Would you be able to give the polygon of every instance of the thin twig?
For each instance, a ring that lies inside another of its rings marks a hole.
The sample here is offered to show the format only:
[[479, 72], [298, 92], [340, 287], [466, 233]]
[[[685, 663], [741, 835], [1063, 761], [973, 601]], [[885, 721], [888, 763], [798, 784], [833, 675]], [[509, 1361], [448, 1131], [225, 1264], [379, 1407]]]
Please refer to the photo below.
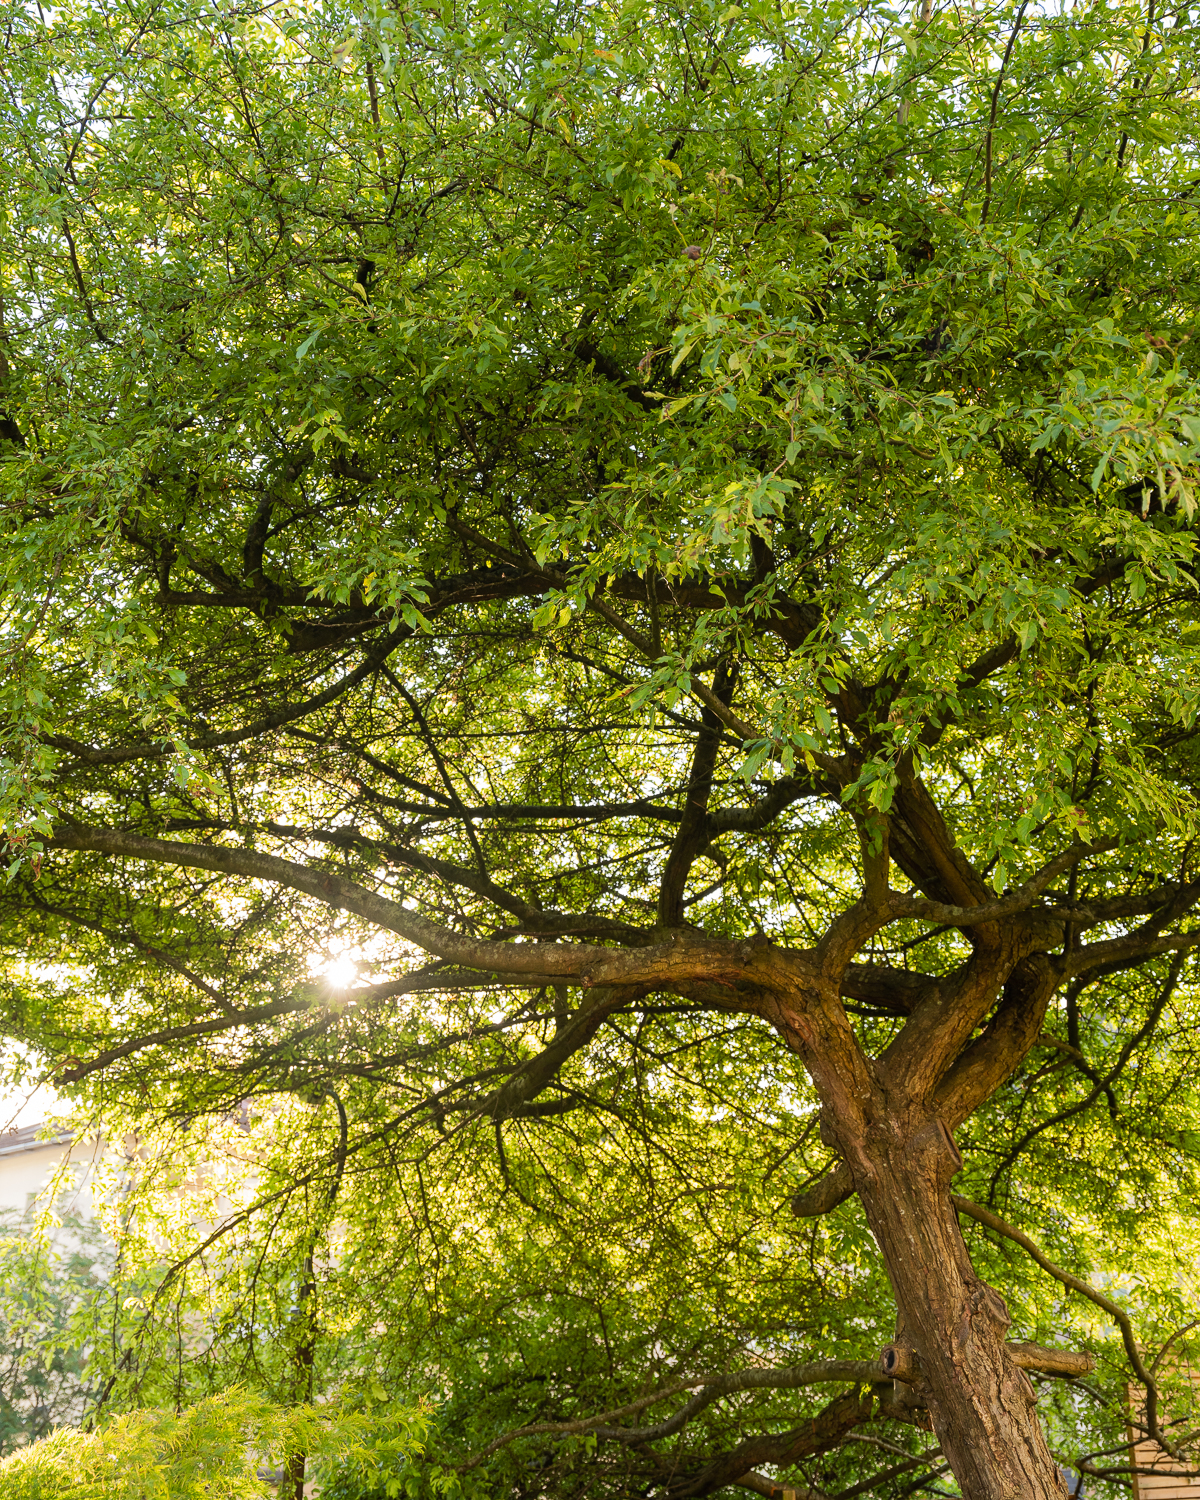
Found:
[[989, 121], [985, 141], [985, 167], [984, 196], [980, 221], [981, 227], [987, 223], [992, 193], [992, 158], [993, 136], [1002, 82], [1028, 1], [1022, 0], [1012, 32], [1009, 37], [999, 71], [992, 91]]

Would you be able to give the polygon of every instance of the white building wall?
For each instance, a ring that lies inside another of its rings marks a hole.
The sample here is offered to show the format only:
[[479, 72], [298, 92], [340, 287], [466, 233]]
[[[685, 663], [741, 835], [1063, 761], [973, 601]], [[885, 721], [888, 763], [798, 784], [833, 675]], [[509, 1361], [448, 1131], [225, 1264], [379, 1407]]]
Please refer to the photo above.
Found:
[[86, 1219], [93, 1217], [92, 1180], [102, 1147], [99, 1140], [73, 1140], [68, 1133], [59, 1132], [44, 1140], [40, 1137], [50, 1134], [41, 1123], [0, 1132], [0, 1211], [13, 1211], [22, 1217], [28, 1215], [68, 1158], [73, 1169], [67, 1175], [66, 1190], [56, 1203], [56, 1212], [60, 1217], [71, 1215]]

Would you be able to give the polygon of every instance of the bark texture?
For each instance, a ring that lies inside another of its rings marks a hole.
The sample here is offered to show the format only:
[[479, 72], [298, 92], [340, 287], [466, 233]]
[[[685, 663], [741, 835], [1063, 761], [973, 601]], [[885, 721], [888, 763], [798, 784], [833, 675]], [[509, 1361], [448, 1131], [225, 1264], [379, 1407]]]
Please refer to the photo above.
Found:
[[[1003, 1299], [974, 1273], [951, 1199], [950, 1182], [962, 1163], [941, 1105], [956, 1123], [988, 1095], [1026, 1053], [1040, 1026], [1059, 972], [1039, 945], [1055, 933], [1036, 921], [976, 929], [973, 955], [958, 971], [930, 985], [912, 1006], [907, 1026], [882, 1056], [872, 1060], [860, 1050], [839, 998], [845, 978], [836, 953], [818, 982], [800, 980], [784, 998], [781, 990], [765, 1003], [773, 1023], [804, 1060], [822, 1101], [821, 1137], [842, 1155], [843, 1166], [810, 1195], [828, 1203], [856, 1191], [887, 1267], [897, 1302], [898, 1330], [893, 1356], [899, 1410], [925, 1410], [966, 1500], [1062, 1500], [1066, 1487], [1040, 1428], [1033, 1385], [1005, 1346], [1010, 1317]], [[865, 900], [858, 920], [869, 926], [872, 908]]]
[[894, 1152], [872, 1151], [874, 1176], [857, 1184], [867, 1218], [884, 1256], [896, 1295], [902, 1340], [914, 1353], [915, 1374], [909, 1389], [926, 1404], [932, 1425], [967, 1500], [1059, 1500], [1068, 1493], [1038, 1424], [1034, 1386], [1006, 1349], [1005, 1337], [1011, 1320], [1002, 1297], [974, 1274], [950, 1199], [949, 1180], [961, 1161], [942, 1122], [930, 1119]]

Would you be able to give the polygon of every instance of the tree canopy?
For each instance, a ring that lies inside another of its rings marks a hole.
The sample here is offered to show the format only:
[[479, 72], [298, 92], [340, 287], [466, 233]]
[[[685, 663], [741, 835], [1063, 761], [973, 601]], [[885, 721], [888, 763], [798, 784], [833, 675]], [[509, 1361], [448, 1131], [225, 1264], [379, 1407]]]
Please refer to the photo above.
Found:
[[1186, 1385], [1171, 1388], [1197, 1300], [1197, 584], [1197, 38], [1188, 9], [1125, 4], [712, 3], [450, 0], [363, 6], [72, 0], [6, 6], [0, 199], [0, 553], [3, 619], [4, 1024], [16, 1069], [44, 1069], [87, 1119], [142, 1143], [114, 1204], [126, 1287], [97, 1358], [107, 1407], [191, 1402], [240, 1381], [285, 1404], [350, 1387], [437, 1404], [420, 1485], [483, 1496], [776, 1493], [904, 1495], [920, 1484], [982, 1500], [1063, 1494], [1060, 1464], [1098, 1487], [1128, 1483], [1127, 1386], [1138, 1424], [1186, 1460]]

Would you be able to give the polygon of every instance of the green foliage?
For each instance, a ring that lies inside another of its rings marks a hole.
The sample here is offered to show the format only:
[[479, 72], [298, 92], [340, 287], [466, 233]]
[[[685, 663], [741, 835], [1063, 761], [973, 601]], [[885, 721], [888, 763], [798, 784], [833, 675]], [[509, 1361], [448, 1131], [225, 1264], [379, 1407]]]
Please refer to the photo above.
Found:
[[[297, 1404], [352, 1386], [436, 1406], [426, 1457], [391, 1474], [338, 1470], [331, 1492], [500, 1495], [623, 1496], [651, 1483], [641, 1452], [588, 1435], [523, 1437], [469, 1464], [513, 1427], [590, 1417], [702, 1372], [870, 1355], [895, 1331], [889, 1279], [858, 1206], [798, 1222], [787, 1202], [832, 1165], [810, 1077], [734, 987], [639, 989], [524, 1098], [493, 1092], [527, 1077], [591, 998], [590, 980], [517, 982], [482, 960], [416, 966], [402, 911], [463, 939], [644, 949], [672, 930], [809, 947], [862, 890], [859, 824], [874, 808], [908, 839], [897, 799], [919, 777], [964, 862], [1000, 894], [1084, 840], [1094, 854], [1045, 893], [1065, 911], [1123, 900], [1093, 931], [1061, 924], [1047, 951], [1138, 938], [1061, 987], [1024, 1059], [956, 1134], [966, 1162], [956, 1189], [994, 1204], [1067, 1265], [1120, 1291], [1150, 1352], [1195, 1316], [1199, 1004], [1195, 960], [1197, 642], [1197, 31], [1187, 14], [1120, 3], [932, 8], [921, 20], [881, 5], [454, 0], [201, 9], [184, 0], [73, 0], [50, 11], [7, 5], [0, 175], [0, 816], [9, 855], [0, 924], [3, 1025], [71, 1096], [79, 1125], [138, 1145], [109, 1157], [109, 1226], [121, 1256], [110, 1293], [73, 1306], [69, 1337], [120, 1418], [9, 1459], [0, 1484], [96, 1483], [120, 1450], [122, 1483], [199, 1484], [196, 1453], [226, 1454], [231, 1494], [258, 1492], [246, 1444], [369, 1445], [368, 1427]], [[1016, 1335], [1098, 1352], [1093, 1398], [1045, 1397], [1062, 1461], [1121, 1447], [1128, 1368], [1114, 1332], [1005, 1246], [971, 1229], [976, 1264], [1007, 1296]], [[803, 1388], [711, 1405], [661, 1450], [677, 1468], [815, 1413], [829, 1393]], [[856, 961], [946, 979], [971, 956], [965, 931], [909, 917], [871, 936]], [[717, 736], [705, 817], [674, 911], [661, 899], [705, 727]], [[792, 1473], [832, 1490], [870, 1480], [878, 1452], [850, 1443]], [[881, 1058], [903, 1028], [902, 1007], [847, 999], [860, 1046]], [[225, 864], [190, 867], [115, 835], [216, 849]], [[357, 966], [345, 985], [322, 976], [339, 953]], [[736, 688], [713, 708], [720, 671], [736, 661]], [[924, 1436], [888, 1427], [886, 1441], [917, 1453]], [[338, 880], [395, 905], [342, 900]]]
[[52, 1237], [36, 1232], [9, 1211], [0, 1220], [0, 1344], [4, 1354], [0, 1372], [0, 1454], [46, 1435], [57, 1426], [78, 1422], [93, 1391], [87, 1369], [88, 1348], [111, 1269], [111, 1242], [90, 1223], [70, 1214], [58, 1224]]
[[[257, 1394], [234, 1389], [176, 1412], [143, 1410], [116, 1416], [91, 1432], [63, 1428], [0, 1462], [0, 1496], [7, 1500], [197, 1500], [265, 1500], [277, 1492], [278, 1479], [271, 1476], [291, 1453], [304, 1452], [319, 1461], [336, 1461], [345, 1471], [360, 1472], [369, 1483], [381, 1465], [379, 1443], [371, 1442], [372, 1420], [345, 1410], [274, 1406]], [[393, 1412], [384, 1452], [392, 1465], [419, 1450], [425, 1419], [419, 1412]]]
[[[327, 497], [271, 544], [274, 600], [238, 626], [263, 683], [285, 690], [303, 616], [349, 614], [424, 632], [430, 579], [461, 565], [462, 530], [516, 505], [539, 563], [567, 570], [529, 622], [567, 630], [605, 579], [632, 568], [674, 585], [702, 563], [714, 578], [747, 566], [753, 537], [772, 541], [781, 564], [752, 605], [760, 620], [784, 592], [821, 596], [806, 643], [742, 715], [765, 731], [747, 771], [830, 744], [822, 671], [904, 683], [860, 785], [883, 806], [895, 757], [921, 751], [920, 724], [989, 709], [960, 699], [958, 666], [1014, 632], [1023, 650], [1003, 700], [1010, 756], [969, 757], [1001, 889], [1036, 823], [1072, 823], [1080, 769], [1098, 752], [1108, 794], [1094, 825], [1192, 827], [1192, 801], [1173, 774], [1138, 751], [1146, 713], [1190, 725], [1196, 700], [1182, 620], [1157, 633], [1153, 657], [1139, 658], [1144, 601], [1186, 585], [1200, 410], [1186, 352], [1192, 302], [1191, 104], [1172, 84], [1193, 62], [1192, 29], [1164, 24], [1141, 62], [1141, 13], [1116, 5], [1026, 17], [999, 98], [1031, 101], [986, 123], [995, 76], [988, 50], [1016, 24], [1003, 8], [969, 19], [948, 8], [914, 34], [881, 9], [744, 7], [671, 18], [638, 0], [615, 11], [517, 11], [246, 14], [209, 30], [183, 6], [133, 20], [102, 6], [57, 10], [52, 25], [15, 12], [20, 101], [9, 118], [6, 304], [10, 419], [30, 442], [8, 452], [4, 482], [16, 528], [5, 551], [9, 836], [34, 855], [66, 726], [136, 725], [162, 748], [182, 790], [203, 775], [185, 682], [207, 672], [207, 612], [155, 608], [168, 535], [184, 572], [229, 595], [222, 557], [265, 494], [315, 483]], [[746, 602], [707, 611], [630, 686], [633, 705], [688, 694], [690, 667], [744, 635]], [[1102, 746], [1083, 725], [1049, 735], [1047, 685], [1069, 679], [1111, 731]], [[648, 370], [650, 422], [603, 370]], [[725, 82], [705, 92], [677, 56], [696, 46]], [[54, 103], [55, 68], [78, 78], [86, 108]], [[1099, 597], [1085, 582], [1109, 553], [1120, 567]], [[1089, 661], [1086, 638], [1112, 641], [1103, 668]], [[451, 457], [464, 423], [477, 430], [476, 449]], [[352, 506], [335, 498], [367, 473]], [[1031, 808], [1012, 788], [1039, 785]]]

